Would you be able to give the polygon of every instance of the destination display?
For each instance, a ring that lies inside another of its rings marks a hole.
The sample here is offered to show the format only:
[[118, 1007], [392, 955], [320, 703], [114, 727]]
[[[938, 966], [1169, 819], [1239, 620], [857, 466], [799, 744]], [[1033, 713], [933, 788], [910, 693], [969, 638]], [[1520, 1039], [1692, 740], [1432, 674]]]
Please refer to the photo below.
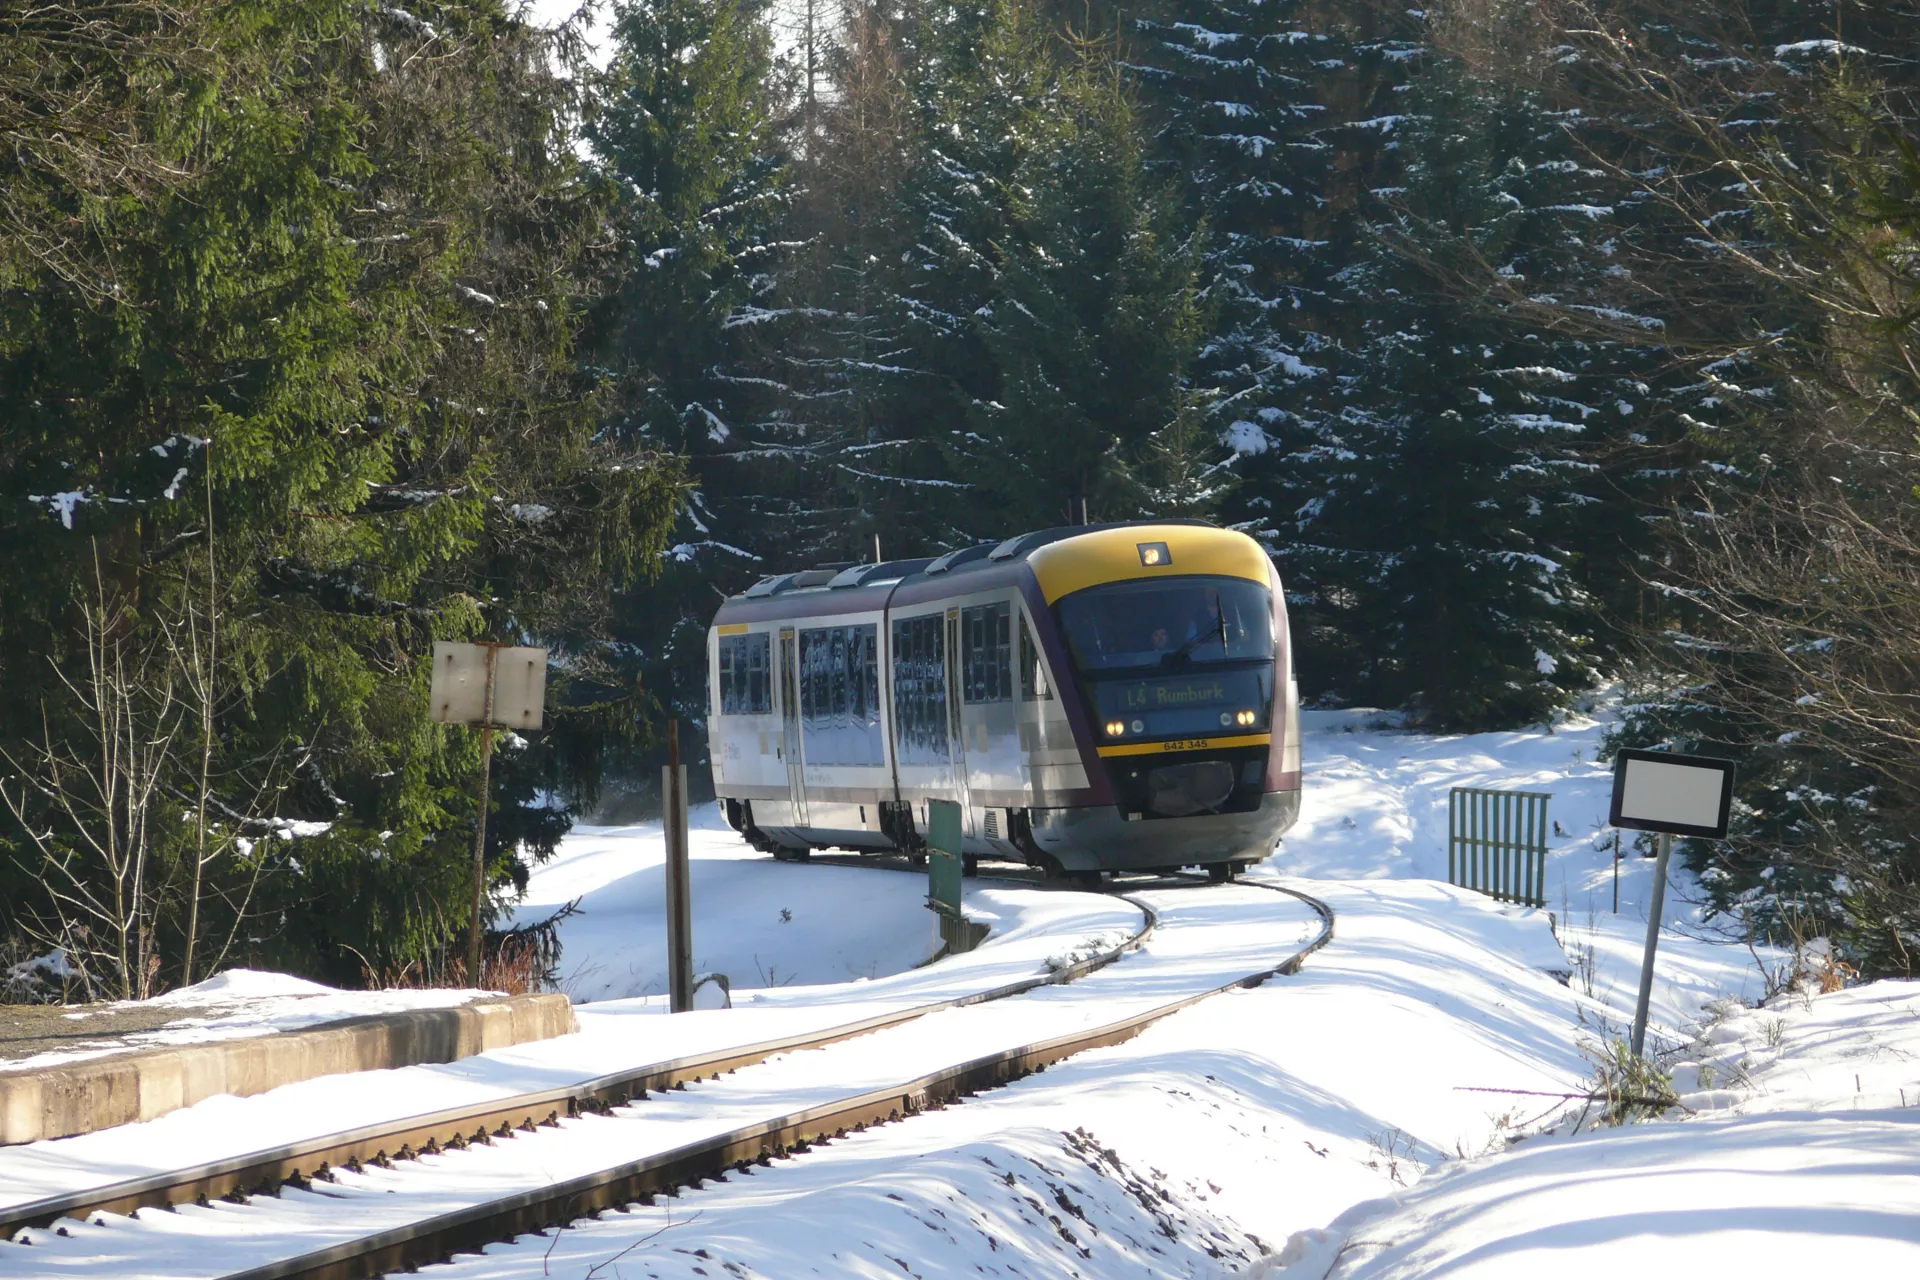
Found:
[[1198, 672], [1140, 678], [1103, 680], [1094, 683], [1094, 698], [1104, 743], [1179, 736], [1186, 738], [1262, 732], [1268, 728], [1272, 696], [1272, 667], [1253, 669]]

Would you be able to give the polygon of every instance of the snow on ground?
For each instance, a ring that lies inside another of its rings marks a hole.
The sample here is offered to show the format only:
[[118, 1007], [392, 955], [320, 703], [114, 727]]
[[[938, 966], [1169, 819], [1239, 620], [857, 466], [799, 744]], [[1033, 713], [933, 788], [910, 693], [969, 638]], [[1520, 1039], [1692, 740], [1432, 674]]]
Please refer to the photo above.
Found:
[[[1532, 1117], [1508, 1096], [1470, 1092], [1465, 1086], [1560, 1091], [1577, 1088], [1587, 1066], [1578, 1049], [1580, 1000], [1541, 967], [1561, 961], [1543, 917], [1438, 884], [1378, 881], [1308, 886], [1337, 910], [1337, 938], [1297, 975], [1213, 998], [1159, 1023], [1128, 1044], [1086, 1054], [959, 1106], [825, 1145], [808, 1156], [541, 1238], [529, 1238], [431, 1272], [448, 1280], [529, 1280], [544, 1276], [701, 1277], [892, 1276], [941, 1277], [1209, 1277], [1248, 1264], [1295, 1232], [1412, 1181], [1430, 1163], [1500, 1145], [1514, 1122]], [[1181, 891], [1204, 900], [1224, 891]]]
[[[1286, 1273], [1318, 1278], [1348, 1237], [1324, 1226], [1362, 1203], [1362, 1222], [1416, 1182], [1437, 1187], [1509, 1165], [1508, 1142], [1552, 1120], [1586, 1085], [1602, 1038], [1620, 1035], [1631, 1014], [1654, 865], [1628, 842], [1614, 915], [1612, 839], [1603, 827], [1612, 774], [1597, 761], [1605, 723], [1577, 718], [1551, 731], [1438, 738], [1393, 730], [1361, 712], [1308, 714], [1308, 787], [1302, 821], [1259, 877], [1301, 876], [1339, 911], [1337, 939], [1297, 976], [1206, 1002], [1158, 1025], [1130, 1044], [1084, 1056], [962, 1107], [850, 1138], [793, 1163], [455, 1264], [453, 1275], [504, 1280], [556, 1273], [661, 1277], [830, 1275], [1209, 1276], [1240, 1271], [1284, 1239], [1322, 1245], [1317, 1266]], [[1557, 939], [1544, 912], [1507, 906], [1434, 882], [1446, 878], [1447, 788], [1456, 785], [1551, 791], [1555, 831], [1547, 881]], [[1689, 876], [1677, 867], [1666, 910], [1653, 1008], [1655, 1042], [1682, 1043], [1696, 1017], [1760, 995], [1779, 956], [1715, 935]], [[1585, 1273], [1560, 1250], [1540, 1264]]]
[[[827, 1144], [804, 1157], [432, 1269], [457, 1280], [547, 1277], [1017, 1276], [1035, 1278], [1283, 1274], [1290, 1280], [1343, 1276], [1682, 1274], [1805, 1264], [1859, 1276], [1913, 1273], [1919, 1260], [1920, 985], [1892, 983], [1747, 1009], [1785, 957], [1748, 948], [1703, 917], [1696, 884], [1677, 866], [1664, 921], [1652, 1016], [1684, 1106], [1678, 1120], [1565, 1136], [1566, 1095], [1586, 1093], [1593, 1056], [1630, 1018], [1654, 865], [1628, 842], [1613, 912], [1614, 857], [1604, 818], [1611, 773], [1597, 761], [1606, 723], [1578, 716], [1547, 731], [1439, 737], [1396, 731], [1371, 712], [1308, 712], [1303, 820], [1257, 877], [1294, 883], [1335, 906], [1336, 938], [1297, 975], [1201, 1002], [1124, 1045], [1088, 1054], [965, 1104]], [[1036, 971], [1052, 956], [1124, 936], [1138, 921], [1118, 900], [969, 883], [969, 912], [995, 925], [982, 951], [915, 969], [933, 948], [919, 875], [778, 863], [751, 853], [707, 816], [695, 837], [696, 966], [734, 979], [736, 1009], [663, 1018], [659, 828], [579, 829], [536, 875], [518, 919], [538, 919], [577, 897], [583, 914], [562, 923], [564, 981], [579, 1005], [583, 1035], [373, 1082], [320, 1082], [279, 1109], [433, 1105], [590, 1075], [615, 1065], [798, 1030]], [[1502, 905], [1445, 883], [1447, 789], [1458, 784], [1552, 792], [1547, 911]], [[89, 1155], [98, 1167], [160, 1159], [171, 1117], [150, 1126], [140, 1158], [107, 1141]], [[1229, 905], [1269, 894], [1196, 888], [1191, 902], [1219, 907], [1223, 939], [1252, 922]], [[76, 1230], [73, 1258], [98, 1275], [117, 1226]], [[1151, 988], [1152, 949], [1103, 972], [1115, 992]], [[160, 1216], [186, 1249], [229, 1205]], [[0, 1197], [54, 1170], [0, 1153]], [[746, 1073], [667, 1101], [683, 1108], [752, 1084]], [[207, 1113], [216, 1124], [255, 1133], [258, 1115]], [[395, 1190], [420, 1165], [364, 1175]], [[948, 1023], [928, 1022], [899, 1042], [937, 1040]]]
[[1540, 1276], [1702, 1275], [1765, 1269], [1771, 1273], [1884, 1277], [1920, 1275], [1920, 982], [1884, 982], [1818, 996], [1799, 991], [1777, 996], [1761, 1009], [1721, 1006], [1671, 1072], [1681, 1102], [1666, 1121], [1569, 1135], [1572, 1125], [1529, 1139], [1499, 1158], [1450, 1168], [1409, 1191], [1356, 1205], [1325, 1229], [1300, 1233], [1260, 1274], [1296, 1280], [1401, 1280], [1440, 1275], [1487, 1280]]
[[[76, 1039], [70, 1046], [11, 1059], [0, 1058], [0, 1071], [31, 1070], [133, 1050], [259, 1036], [369, 1015], [455, 1006], [487, 995], [470, 989], [344, 991], [279, 973], [235, 969], [147, 1001], [120, 1002], [67, 1013], [62, 1018], [72, 1024], [65, 1032], [84, 1036], [93, 1024], [102, 1028], [99, 1038]], [[179, 1014], [158, 1028], [136, 1031], [111, 1030], [116, 1012], [156, 1010]]]
[[1731, 1004], [1716, 1010], [1670, 1068], [1681, 1109], [1696, 1115], [1729, 1112], [1742, 1115], [1790, 1111], [1867, 1111], [1920, 1108], [1920, 982], [1887, 980], [1815, 996], [1804, 987], [1778, 995], [1758, 1009]]
[[[924, 908], [925, 876], [877, 875], [858, 869], [776, 862], [750, 848], [720, 820], [717, 805], [700, 806], [690, 838], [695, 971], [725, 973], [734, 990], [839, 983], [894, 974], [926, 962], [939, 946], [932, 917]], [[666, 989], [664, 839], [656, 822], [622, 827], [578, 827], [564, 838], [553, 859], [533, 870], [525, 899], [515, 907], [508, 924], [543, 920], [577, 898], [578, 914], [560, 923], [562, 950], [558, 987], [578, 1002], [661, 995]]]
[[[996, 922], [988, 941], [973, 953], [876, 980], [741, 992], [735, 1008], [667, 1016], [659, 1000], [606, 1001], [577, 1007], [580, 1033], [483, 1053], [452, 1063], [319, 1077], [248, 1097], [218, 1096], [147, 1122], [56, 1140], [0, 1149], [0, 1205], [19, 1203], [299, 1141], [347, 1127], [397, 1120], [426, 1112], [576, 1084], [613, 1072], [743, 1045], [791, 1037], [1026, 980], [1123, 941], [1142, 925], [1142, 912], [1124, 900], [1098, 895], [970, 885], [965, 898], [969, 915]], [[900, 873], [848, 871], [863, 881], [910, 882], [917, 878]]]
[[[1469, 787], [1548, 792], [1550, 829], [1545, 898], [1576, 981], [1586, 994], [1630, 1010], [1637, 990], [1656, 863], [1651, 842], [1623, 832], [1618, 869], [1618, 912], [1614, 911], [1615, 833], [1607, 825], [1613, 769], [1600, 758], [1611, 719], [1605, 714], [1575, 714], [1549, 729], [1458, 735], [1431, 735], [1392, 728], [1392, 714], [1363, 710], [1303, 711], [1305, 779], [1301, 819], [1270, 863], [1288, 874], [1316, 878], [1448, 878], [1449, 789]], [[1699, 885], [1676, 858], [1663, 912], [1660, 960], [1650, 1015], [1656, 1028], [1681, 1029], [1722, 996], [1754, 1001], [1766, 993], [1766, 971], [1785, 958], [1763, 948], [1756, 956], [1731, 921], [1706, 919]]]
[[[285, 1256], [287, 1249], [321, 1249], [368, 1231], [389, 1230], [654, 1153], [676, 1150], [719, 1134], [853, 1094], [904, 1090], [916, 1079], [965, 1057], [1003, 1053], [1054, 1036], [1107, 1025], [1275, 967], [1321, 930], [1321, 919], [1298, 899], [1250, 888], [1158, 891], [1152, 897], [1162, 920], [1152, 939], [1131, 956], [1068, 985], [1046, 986], [1024, 997], [951, 1009], [826, 1047], [787, 1054], [682, 1091], [667, 1091], [604, 1116], [586, 1116], [483, 1147], [428, 1156], [387, 1169], [341, 1170], [331, 1185], [254, 1199], [245, 1205], [184, 1206], [176, 1213], [64, 1223], [65, 1233], [27, 1230], [31, 1244], [0, 1249], [0, 1269], [23, 1262], [40, 1274], [115, 1280], [132, 1274], [154, 1280], [242, 1271]], [[634, 1018], [638, 1029], [663, 1029], [682, 1018]]]

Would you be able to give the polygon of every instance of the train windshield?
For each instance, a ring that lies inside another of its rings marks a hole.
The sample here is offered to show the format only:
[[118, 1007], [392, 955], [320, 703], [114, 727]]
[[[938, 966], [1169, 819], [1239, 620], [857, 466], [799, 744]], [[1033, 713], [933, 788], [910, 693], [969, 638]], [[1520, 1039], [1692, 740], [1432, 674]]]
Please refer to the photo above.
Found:
[[1271, 621], [1272, 598], [1268, 588], [1241, 578], [1163, 577], [1108, 584], [1079, 591], [1060, 600], [1056, 609], [1075, 666], [1083, 676], [1092, 677], [1107, 673], [1182, 670], [1224, 663], [1273, 662], [1275, 652]]

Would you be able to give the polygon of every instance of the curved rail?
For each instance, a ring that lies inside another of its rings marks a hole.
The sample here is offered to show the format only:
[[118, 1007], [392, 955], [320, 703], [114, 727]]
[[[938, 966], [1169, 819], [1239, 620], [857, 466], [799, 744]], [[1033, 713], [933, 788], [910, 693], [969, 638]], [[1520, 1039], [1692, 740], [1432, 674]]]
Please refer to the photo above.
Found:
[[954, 1099], [1003, 1085], [1079, 1053], [1125, 1042], [1156, 1022], [1224, 991], [1259, 986], [1272, 977], [1292, 974], [1334, 935], [1334, 912], [1324, 901], [1286, 886], [1247, 882], [1303, 901], [1321, 917], [1321, 928], [1312, 940], [1275, 966], [1098, 1027], [975, 1058], [914, 1079], [753, 1124], [602, 1171], [508, 1196], [313, 1252], [225, 1276], [222, 1280], [356, 1280], [450, 1260], [454, 1256], [633, 1202], [651, 1204], [654, 1196], [810, 1150], [813, 1144], [940, 1107]]
[[329, 1179], [333, 1167], [381, 1164], [502, 1138], [584, 1113], [602, 1113], [644, 1098], [652, 1091], [676, 1089], [765, 1061], [777, 1054], [820, 1047], [901, 1024], [936, 1012], [1010, 998], [1046, 986], [1070, 983], [1110, 964], [1146, 943], [1159, 923], [1157, 911], [1143, 899], [1117, 894], [1143, 913], [1141, 927], [1120, 944], [1057, 970], [988, 989], [809, 1032], [631, 1068], [559, 1088], [386, 1121], [141, 1178], [61, 1194], [0, 1208], [0, 1243], [11, 1239], [19, 1230], [104, 1211], [124, 1214], [143, 1208], [275, 1192], [284, 1184], [306, 1185], [312, 1178]]

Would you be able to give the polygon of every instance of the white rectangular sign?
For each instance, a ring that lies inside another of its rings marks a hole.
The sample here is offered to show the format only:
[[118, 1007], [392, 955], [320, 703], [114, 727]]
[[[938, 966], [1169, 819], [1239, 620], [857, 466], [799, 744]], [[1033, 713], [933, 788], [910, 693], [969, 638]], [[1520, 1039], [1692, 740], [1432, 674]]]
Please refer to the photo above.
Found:
[[547, 654], [544, 648], [494, 646], [443, 641], [434, 642], [430, 703], [434, 721], [479, 726], [485, 721], [489, 650], [492, 654], [493, 708], [491, 723], [497, 727], [533, 730], [542, 727]]
[[1734, 768], [1732, 761], [1664, 752], [1629, 749], [1618, 752], [1610, 820], [1615, 827], [1721, 840], [1726, 835], [1732, 795]]

